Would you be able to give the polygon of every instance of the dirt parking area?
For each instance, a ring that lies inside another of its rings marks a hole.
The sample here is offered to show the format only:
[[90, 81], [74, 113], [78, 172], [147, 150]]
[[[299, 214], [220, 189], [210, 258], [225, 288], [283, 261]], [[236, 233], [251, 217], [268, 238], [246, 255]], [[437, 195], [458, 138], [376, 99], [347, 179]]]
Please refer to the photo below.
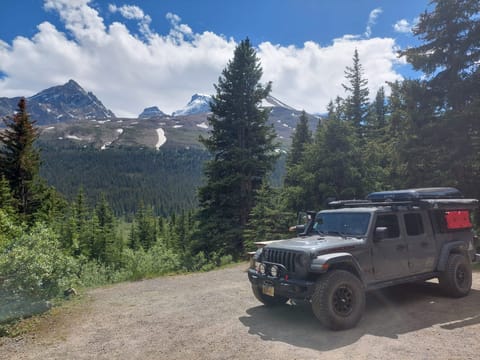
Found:
[[333, 332], [322, 327], [305, 304], [289, 305], [266, 309], [253, 297], [247, 277], [245, 263], [230, 268], [204, 273], [160, 278], [90, 290], [78, 304], [57, 309], [53, 315], [43, 318], [35, 332], [14, 339], [0, 338], [0, 359], [263, 359], [477, 359], [480, 353], [480, 273], [474, 273], [473, 291], [466, 298], [454, 299], [442, 296], [436, 283], [403, 286], [368, 293], [366, 313], [356, 328], [339, 332]]

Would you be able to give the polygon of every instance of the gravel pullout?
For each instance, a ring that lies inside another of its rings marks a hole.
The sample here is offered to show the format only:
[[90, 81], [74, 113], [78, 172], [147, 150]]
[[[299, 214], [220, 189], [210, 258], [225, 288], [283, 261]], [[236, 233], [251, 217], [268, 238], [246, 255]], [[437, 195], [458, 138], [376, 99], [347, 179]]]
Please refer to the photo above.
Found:
[[469, 296], [459, 299], [444, 297], [440, 292], [436, 283], [396, 287], [368, 294], [366, 312], [356, 328], [339, 332], [333, 332], [321, 327], [306, 304], [288, 305], [266, 309], [252, 295], [246, 272], [247, 264], [243, 264], [229, 268], [205, 273], [166, 277], [94, 289], [85, 294], [85, 301], [58, 309], [53, 315], [43, 318], [35, 333], [13, 339], [0, 338], [0, 359], [220, 359], [469, 359], [476, 359], [480, 350], [480, 273], [474, 273], [473, 288]]

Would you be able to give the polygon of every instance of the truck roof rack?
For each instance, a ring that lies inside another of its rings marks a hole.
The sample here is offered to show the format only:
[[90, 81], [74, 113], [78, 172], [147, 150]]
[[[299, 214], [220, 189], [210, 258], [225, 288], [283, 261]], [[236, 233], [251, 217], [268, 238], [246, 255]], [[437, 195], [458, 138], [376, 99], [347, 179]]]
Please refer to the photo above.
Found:
[[458, 189], [450, 187], [434, 187], [430, 188], [420, 188], [412, 189], [398, 190], [375, 192], [368, 194], [366, 199], [374, 202], [395, 201], [413, 201], [421, 199], [459, 199], [463, 198], [463, 195]]
[[361, 207], [377, 207], [388, 206], [393, 208], [400, 206], [415, 207], [450, 210], [473, 209], [479, 207], [479, 201], [476, 199], [465, 199], [462, 194], [458, 189], [447, 187], [440, 188], [424, 188], [375, 192], [369, 194], [365, 200], [347, 200], [333, 201], [329, 203], [330, 208]]

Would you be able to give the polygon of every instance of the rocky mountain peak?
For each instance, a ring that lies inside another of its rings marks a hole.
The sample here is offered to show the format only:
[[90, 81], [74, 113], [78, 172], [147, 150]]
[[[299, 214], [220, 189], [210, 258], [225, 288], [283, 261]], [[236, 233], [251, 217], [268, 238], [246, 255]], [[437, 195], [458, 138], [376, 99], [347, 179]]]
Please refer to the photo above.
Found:
[[[27, 110], [32, 120], [36, 120], [38, 125], [57, 123], [70, 120], [82, 120], [89, 119], [102, 120], [115, 118], [114, 113], [105, 107], [102, 103], [93, 93], [85, 91], [77, 82], [71, 79], [66, 84], [50, 87], [26, 99], [27, 103]], [[11, 115], [15, 112], [18, 101], [18, 98], [0, 98], [0, 117]]]
[[176, 111], [171, 115], [176, 116], [182, 116], [195, 114], [202, 113], [206, 113], [210, 112], [210, 106], [211, 96], [203, 94], [195, 93], [191, 98], [188, 104], [182, 109]]
[[139, 115], [139, 119], [148, 119], [148, 118], [164, 116], [165, 114], [156, 106], [151, 106], [153, 107], [148, 107], [144, 109], [142, 113]]

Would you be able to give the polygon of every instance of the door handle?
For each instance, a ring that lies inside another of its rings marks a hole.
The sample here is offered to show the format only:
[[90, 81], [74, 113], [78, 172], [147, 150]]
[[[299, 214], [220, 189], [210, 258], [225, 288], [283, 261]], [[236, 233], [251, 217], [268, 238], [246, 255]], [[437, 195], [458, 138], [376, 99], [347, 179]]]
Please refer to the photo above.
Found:
[[423, 248], [427, 248], [429, 245], [429, 243], [427, 242], [421, 242], [421, 247]]
[[402, 251], [406, 249], [406, 246], [404, 245], [398, 245], [396, 248], [397, 250]]

